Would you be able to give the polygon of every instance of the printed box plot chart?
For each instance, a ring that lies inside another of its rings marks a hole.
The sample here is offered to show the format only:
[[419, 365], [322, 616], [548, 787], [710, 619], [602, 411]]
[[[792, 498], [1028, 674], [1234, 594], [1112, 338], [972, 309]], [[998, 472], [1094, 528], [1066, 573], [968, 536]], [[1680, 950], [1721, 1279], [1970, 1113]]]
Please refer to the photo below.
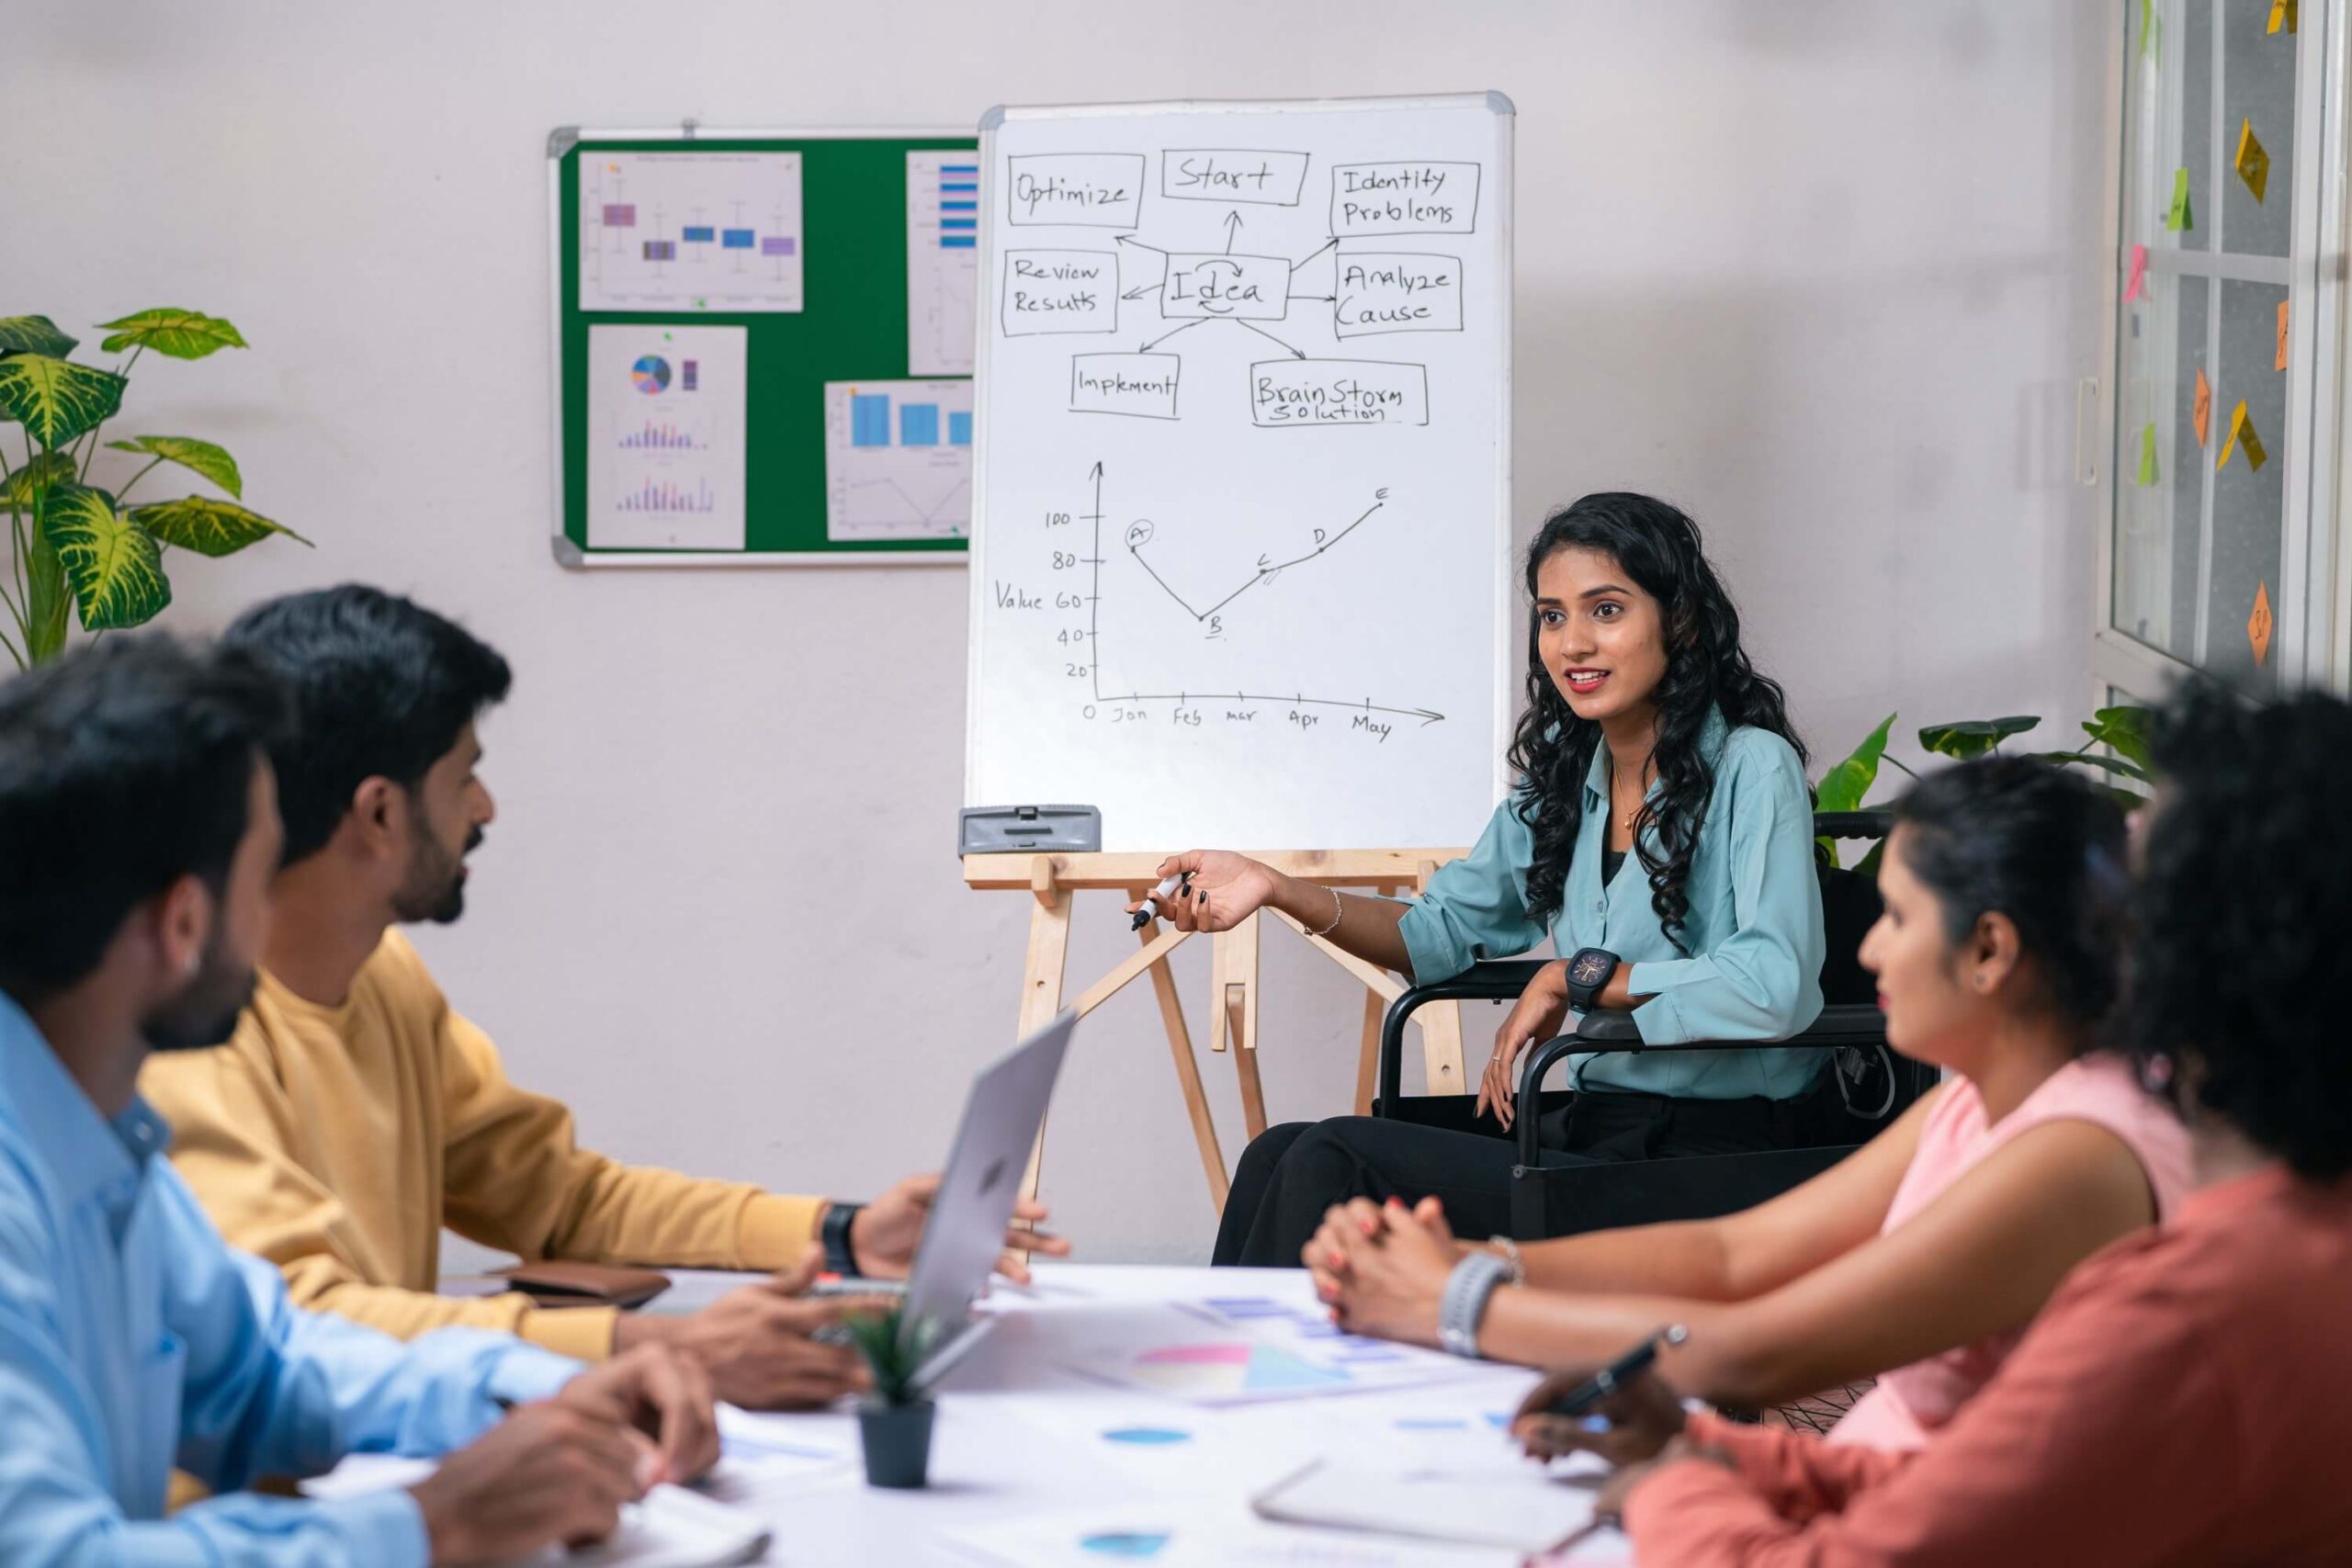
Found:
[[580, 308], [584, 310], [672, 311], [799, 311], [804, 299], [801, 161], [799, 153], [614, 152], [580, 158]]
[[974, 372], [978, 290], [978, 161], [977, 153], [967, 151], [910, 151], [906, 155], [908, 288], [908, 369], [915, 376], [968, 376]]
[[743, 547], [744, 400], [747, 332], [741, 327], [597, 324], [589, 329], [588, 537], [595, 548], [739, 549]]
[[829, 383], [826, 388], [828, 535], [833, 540], [962, 537], [969, 529], [973, 390], [967, 379]]

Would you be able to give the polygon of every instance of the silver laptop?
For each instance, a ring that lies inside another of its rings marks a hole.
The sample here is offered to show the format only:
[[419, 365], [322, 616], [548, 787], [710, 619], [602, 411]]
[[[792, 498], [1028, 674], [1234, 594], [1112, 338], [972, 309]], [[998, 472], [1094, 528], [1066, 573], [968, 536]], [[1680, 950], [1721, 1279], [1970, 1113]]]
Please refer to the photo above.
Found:
[[971, 1314], [971, 1307], [993, 1271], [1076, 1021], [1067, 1010], [978, 1075], [964, 1111], [906, 1287], [899, 1334], [909, 1337], [933, 1323], [934, 1341], [915, 1379], [920, 1387], [933, 1383], [969, 1352], [993, 1320]]

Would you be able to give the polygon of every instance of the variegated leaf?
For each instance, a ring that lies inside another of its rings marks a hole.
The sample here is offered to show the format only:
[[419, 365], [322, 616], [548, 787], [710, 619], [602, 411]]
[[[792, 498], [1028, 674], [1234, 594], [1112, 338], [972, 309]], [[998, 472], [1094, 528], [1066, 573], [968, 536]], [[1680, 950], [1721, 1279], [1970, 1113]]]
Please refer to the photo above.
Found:
[[232, 496], [242, 498], [242, 478], [234, 458], [224, 449], [215, 444], [191, 437], [143, 435], [107, 443], [108, 449], [148, 454], [183, 466], [213, 482]]
[[29, 513], [33, 510], [36, 493], [42, 489], [74, 482], [77, 469], [70, 454], [62, 452], [44, 452], [36, 454], [31, 462], [15, 468], [0, 486], [0, 513]]
[[118, 412], [126, 379], [119, 375], [44, 355], [23, 353], [0, 357], [0, 414], [26, 426], [41, 447], [55, 451]]
[[135, 507], [128, 514], [130, 521], [164, 544], [177, 546], [211, 558], [230, 555], [272, 534], [282, 534], [307, 545], [311, 542], [283, 525], [233, 503], [203, 497], [193, 496]]
[[239, 332], [229, 321], [196, 311], [159, 307], [99, 324], [110, 333], [101, 342], [102, 352], [116, 353], [131, 346], [143, 346], [170, 356], [186, 359], [201, 358], [223, 347], [247, 347]]
[[63, 357], [75, 346], [76, 340], [58, 329], [49, 318], [38, 314], [0, 318], [0, 353], [28, 352]]
[[160, 565], [160, 551], [154, 538], [119, 514], [110, 493], [83, 486], [69, 484], [53, 492], [44, 511], [43, 526], [49, 542], [56, 550], [73, 592], [84, 628], [90, 631], [134, 626], [149, 621], [170, 603], [171, 590]]

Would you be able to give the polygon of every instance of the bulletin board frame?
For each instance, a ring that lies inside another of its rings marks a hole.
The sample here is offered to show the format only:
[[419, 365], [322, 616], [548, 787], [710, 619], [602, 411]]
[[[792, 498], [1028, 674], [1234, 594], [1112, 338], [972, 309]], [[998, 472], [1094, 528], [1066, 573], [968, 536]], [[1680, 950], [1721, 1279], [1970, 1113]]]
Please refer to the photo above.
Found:
[[[902, 184], [874, 179], [887, 162], [903, 169], [907, 152], [978, 152], [977, 130], [935, 128], [706, 128], [690, 121], [664, 128], [557, 128], [547, 141], [549, 262], [552, 555], [565, 569], [722, 569], [788, 566], [965, 565], [969, 538], [834, 540], [828, 538], [823, 390], [826, 381], [925, 379], [909, 375], [905, 191]], [[807, 298], [800, 311], [618, 311], [582, 310], [577, 166], [582, 153], [687, 152], [802, 153], [802, 219]], [[748, 330], [750, 353], [745, 460], [745, 547], [740, 550], [594, 547], [588, 543], [588, 333], [596, 323], [668, 326], [741, 326]]]

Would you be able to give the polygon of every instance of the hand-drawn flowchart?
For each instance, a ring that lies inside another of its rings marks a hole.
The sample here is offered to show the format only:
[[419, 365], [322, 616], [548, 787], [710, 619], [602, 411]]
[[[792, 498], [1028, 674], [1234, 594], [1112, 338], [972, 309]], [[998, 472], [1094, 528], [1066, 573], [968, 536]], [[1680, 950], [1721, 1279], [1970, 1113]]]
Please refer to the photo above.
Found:
[[[984, 141], [983, 329], [976, 522], [971, 799], [1088, 800], [1117, 818], [1254, 841], [1399, 843], [1490, 804], [1500, 739], [1498, 588], [1508, 548], [1508, 131], [1483, 99], [1279, 112], [1046, 110]], [[1178, 758], [1195, 778], [1272, 779], [1327, 802], [1295, 822], [1269, 818], [1265, 800], [1191, 790], [1165, 769]]]
[[[1182, 355], [1162, 350], [1178, 336], [1220, 321], [1255, 335], [1289, 356], [1250, 363], [1245, 378], [1250, 421], [1263, 429], [1429, 423], [1428, 370], [1419, 362], [1311, 355], [1268, 323], [1304, 324], [1311, 310], [1336, 341], [1418, 333], [1459, 333], [1463, 327], [1464, 257], [1441, 252], [1353, 248], [1353, 240], [1468, 233], [1476, 228], [1480, 169], [1476, 164], [1428, 159], [1337, 165], [1329, 171], [1329, 238], [1299, 259], [1241, 249], [1249, 206], [1298, 207], [1313, 158], [1304, 152], [1169, 151], [1159, 153], [1162, 198], [1229, 202], [1223, 249], [1212, 253], [1171, 249], [1139, 238], [1148, 154], [1039, 154], [1012, 158], [1007, 221], [1011, 226], [1112, 228], [1114, 249], [1009, 246], [1004, 250], [999, 326], [1003, 335], [1120, 335], [1122, 303], [1138, 303], [1157, 311], [1131, 350], [1075, 353], [1071, 360], [1069, 412], [1172, 420], [1183, 417]], [[1156, 272], [1125, 288], [1125, 275]]]

